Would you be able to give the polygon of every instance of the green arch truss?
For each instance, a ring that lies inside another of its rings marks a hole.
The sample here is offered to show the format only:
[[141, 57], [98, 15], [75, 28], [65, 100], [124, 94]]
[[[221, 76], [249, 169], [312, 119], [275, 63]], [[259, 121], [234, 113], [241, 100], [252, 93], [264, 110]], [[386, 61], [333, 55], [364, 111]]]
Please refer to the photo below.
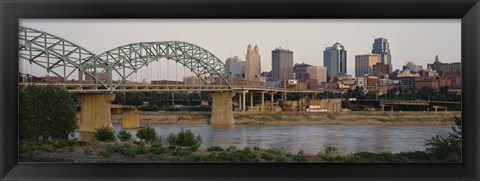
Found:
[[[82, 83], [86, 82], [101, 85], [108, 90], [112, 91], [121, 84], [125, 84], [128, 78], [142, 68], [147, 66], [151, 63], [163, 59], [176, 61], [202, 79], [205, 84], [219, 84], [226, 85], [231, 88], [229, 81], [231, 77], [231, 73], [224, 63], [211, 53], [201, 47], [190, 43], [177, 41], [144, 42], [134, 43], [118, 47], [97, 55], [82, 47], [74, 43], [54, 35], [27, 27], [19, 26], [19, 57], [32, 64], [35, 64], [45, 69], [49, 72], [63, 79], [64, 83], [68, 83], [72, 79], [76, 78]], [[115, 76], [117, 80], [111, 78]]]

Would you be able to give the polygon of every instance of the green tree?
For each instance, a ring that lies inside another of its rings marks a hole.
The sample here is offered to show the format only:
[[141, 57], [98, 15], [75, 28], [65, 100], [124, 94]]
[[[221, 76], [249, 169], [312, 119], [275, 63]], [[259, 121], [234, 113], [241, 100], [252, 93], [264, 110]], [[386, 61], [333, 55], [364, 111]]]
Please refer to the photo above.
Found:
[[426, 151], [431, 154], [435, 157], [440, 160], [455, 161], [460, 161], [461, 157], [462, 143], [462, 130], [461, 132], [462, 118], [455, 117], [456, 126], [452, 128], [452, 133], [445, 135], [437, 135], [431, 138], [426, 140], [425, 145], [427, 146]]
[[97, 127], [95, 134], [95, 138], [100, 141], [115, 141], [116, 139], [115, 134], [115, 130], [112, 128], [108, 126], [103, 126], [98, 128]]
[[31, 85], [20, 91], [19, 109], [20, 125], [19, 135], [21, 140], [36, 140], [41, 138], [46, 139], [52, 139], [56, 140], [61, 139], [68, 139], [68, 135], [74, 131], [77, 127], [75, 120], [76, 106], [70, 94], [63, 89], [50, 86], [42, 87]]
[[189, 148], [193, 151], [197, 150], [200, 146], [202, 142], [201, 136], [199, 135], [195, 136], [195, 135], [192, 131], [188, 130], [184, 131], [183, 129], [176, 135], [172, 133], [167, 138], [168, 143], [171, 145], [181, 146], [186, 147], [191, 147]]
[[137, 131], [136, 136], [140, 139], [144, 140], [149, 143], [152, 143], [158, 139], [157, 135], [154, 129], [155, 128], [147, 127], [149, 126], [142, 128]]

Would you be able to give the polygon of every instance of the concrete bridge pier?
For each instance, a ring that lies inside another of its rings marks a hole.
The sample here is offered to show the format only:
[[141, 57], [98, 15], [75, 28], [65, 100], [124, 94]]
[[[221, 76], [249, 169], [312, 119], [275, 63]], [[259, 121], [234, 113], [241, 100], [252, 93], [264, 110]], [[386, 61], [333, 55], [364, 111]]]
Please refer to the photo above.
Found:
[[212, 107], [210, 123], [212, 125], [231, 125], [235, 124], [233, 115], [232, 104], [232, 97], [236, 94], [232, 92], [218, 92], [216, 93], [210, 93], [209, 95], [212, 99]]
[[81, 112], [79, 124], [79, 129], [78, 129], [80, 133], [84, 132], [88, 132], [92, 133], [96, 131], [95, 129], [103, 126], [107, 126], [112, 127], [111, 118], [111, 103], [115, 98], [115, 94], [80, 94], [76, 96], [81, 106]]

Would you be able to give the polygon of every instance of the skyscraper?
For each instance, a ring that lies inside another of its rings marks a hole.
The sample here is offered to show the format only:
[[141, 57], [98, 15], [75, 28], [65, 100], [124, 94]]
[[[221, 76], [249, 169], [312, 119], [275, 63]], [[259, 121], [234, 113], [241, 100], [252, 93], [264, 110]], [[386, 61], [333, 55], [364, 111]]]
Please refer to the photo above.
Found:
[[246, 60], [245, 65], [245, 78], [248, 80], [253, 80], [254, 77], [261, 74], [261, 67], [259, 51], [257, 44], [252, 50], [250, 43], [247, 48]]
[[327, 67], [327, 79], [328, 81], [332, 79], [334, 77], [341, 73], [346, 75], [347, 71], [347, 52], [344, 47], [345, 46], [341, 45], [338, 41], [331, 47], [327, 47], [324, 51], [324, 67]]
[[287, 49], [283, 49], [280, 47], [273, 50], [272, 51], [272, 79], [273, 81], [284, 80], [294, 79], [293, 74], [293, 51], [291, 51]]
[[374, 39], [373, 50], [372, 48], [372, 53], [381, 55], [380, 56], [380, 63], [387, 64], [392, 64], [391, 55], [389, 48], [389, 44], [387, 40], [388, 39], [382, 38], [376, 38], [378, 39]]
[[226, 66], [235, 77], [242, 77], [243, 79], [245, 72], [245, 62], [238, 58], [238, 56], [234, 56], [233, 58], [227, 58], [226, 62]]
[[322, 82], [326, 82], [326, 75], [327, 69], [326, 67], [318, 66], [308, 66], [310, 67], [306, 67], [306, 72], [309, 76], [310, 79], [315, 79], [317, 80], [317, 84], [320, 85]]
[[418, 72], [423, 69], [423, 66], [415, 64], [413, 61], [410, 61], [405, 64], [407, 65], [403, 65], [403, 70], [409, 70], [413, 72]]
[[355, 58], [355, 75], [356, 77], [363, 76], [366, 74], [373, 74], [373, 65], [374, 65], [379, 62], [379, 60], [380, 56], [378, 54], [374, 54], [370, 53], [371, 54], [360, 55], [356, 55]]

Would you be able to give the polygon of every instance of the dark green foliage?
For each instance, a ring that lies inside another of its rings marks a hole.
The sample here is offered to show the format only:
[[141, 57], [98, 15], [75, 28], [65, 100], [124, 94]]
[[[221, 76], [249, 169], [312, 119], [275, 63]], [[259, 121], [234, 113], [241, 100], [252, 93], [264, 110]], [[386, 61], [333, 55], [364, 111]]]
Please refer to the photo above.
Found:
[[352, 154], [353, 155], [346, 156], [343, 158], [340, 157], [334, 160], [338, 160], [346, 162], [413, 162], [432, 161], [436, 161], [430, 157], [432, 156], [423, 151], [414, 151], [416, 152], [412, 152], [390, 153], [391, 152], [380, 153], [360, 152]]
[[325, 153], [329, 154], [333, 153], [337, 153], [337, 149], [338, 150], [336, 147], [329, 145], [324, 145], [325, 149], [324, 150]]
[[[118, 94], [113, 102], [115, 104], [138, 105], [142, 105], [142, 102], [149, 102], [149, 105], [153, 105], [157, 106], [160, 110], [164, 110], [172, 108], [171, 105], [171, 100], [169, 100], [172, 94], [171, 92], [165, 92], [161, 93], [157, 92], [136, 92], [132, 93]], [[193, 100], [197, 100], [201, 97], [208, 97], [208, 93], [203, 92], [198, 94], [187, 93], [183, 92], [174, 92], [175, 102], [182, 105], [193, 106], [199, 106], [201, 102], [197, 101], [191, 101]]]
[[236, 146], [230, 146], [228, 147], [227, 147], [226, 151], [230, 152], [235, 151], [236, 151]]
[[141, 111], [160, 111], [161, 109], [159, 106], [155, 105], [147, 105], [149, 106], [141, 107], [138, 109]]
[[182, 129], [177, 135], [173, 134], [170, 134], [167, 138], [168, 143], [172, 145], [180, 146], [185, 147], [189, 147], [192, 151], [196, 151], [200, 146], [202, 142], [200, 135], [195, 136], [190, 130], [186, 130], [186, 131]]
[[221, 147], [219, 146], [212, 146], [208, 148], [207, 147], [207, 151], [212, 152], [220, 152], [225, 150]]
[[57, 148], [71, 147], [75, 146], [77, 144], [77, 140], [75, 139], [71, 139], [73, 140], [60, 140], [52, 142], [53, 146], [53, 147], [59, 149]]
[[[169, 145], [168, 148], [170, 150], [175, 150], [176, 148], [176, 146], [174, 145]], [[167, 137], [167, 139], [168, 139], [168, 138]]]
[[303, 150], [299, 150], [299, 152], [297, 154], [293, 155], [292, 159], [297, 162], [303, 162], [307, 160], [304, 154]]
[[221, 162], [257, 162], [259, 161], [258, 157], [253, 151], [243, 150], [235, 150], [237, 151], [226, 152], [222, 152], [218, 153], [217, 158], [218, 159], [223, 161]]
[[[130, 146], [131, 145], [123, 144], [125, 145], [120, 145], [116, 143], [113, 145], [107, 145], [106, 150], [103, 150], [99, 153], [103, 156], [105, 156], [101, 154], [106, 154], [101, 152], [104, 152], [109, 153], [105, 155], [111, 154], [110, 155], [114, 153], [120, 154], [128, 157], [132, 159], [134, 159], [136, 156], [136, 150], [131, 149]], [[106, 155], [105, 157], [107, 157]]]
[[72, 140], [59, 140], [55, 141], [41, 140], [24, 140], [20, 141], [19, 153], [22, 154], [38, 154], [58, 152], [71, 152], [75, 149], [73, 148], [79, 144], [77, 144], [78, 142], [74, 139]]
[[19, 92], [19, 116], [20, 124], [19, 135], [21, 140], [29, 139], [34, 140], [41, 138], [46, 139], [50, 138], [55, 139], [68, 139], [68, 135], [74, 131], [77, 127], [75, 120], [76, 105], [68, 92], [62, 89], [51, 86], [41, 87], [30, 85]]
[[106, 150], [103, 150], [99, 152], [99, 155], [104, 157], [109, 158], [110, 157], [112, 153]]
[[440, 160], [451, 161], [460, 161], [461, 159], [462, 142], [461, 138], [462, 134], [461, 130], [462, 118], [454, 117], [456, 126], [452, 128], [452, 133], [445, 135], [437, 135], [431, 138], [426, 140], [425, 144], [426, 148], [426, 152], [431, 154], [435, 157]]
[[136, 134], [136, 135], [138, 138], [143, 140], [149, 143], [152, 143], [158, 139], [155, 130], [153, 128], [146, 126], [148, 127], [140, 128]]
[[84, 155], [93, 155], [93, 149], [92, 149], [88, 147], [86, 149], [85, 147], [83, 151]]
[[118, 134], [117, 136], [119, 140], [123, 142], [126, 141], [130, 141], [132, 137], [132, 134], [131, 133], [126, 131], [127, 130], [121, 130]]
[[148, 152], [149, 152], [156, 155], [162, 154], [166, 152], [167, 151], [165, 147], [163, 147], [160, 143], [156, 142], [149, 148]]
[[138, 145], [136, 149], [136, 154], [144, 154], [148, 153], [148, 152], [147, 148], [145, 144], [140, 144], [142, 145]]
[[270, 154], [266, 153], [263, 153], [261, 156], [261, 158], [267, 161], [270, 161], [274, 159], [274, 156]]
[[[444, 101], [461, 102], [461, 95], [454, 92], [449, 92], [447, 87], [443, 87], [436, 89], [429, 87], [424, 87], [420, 88], [407, 90], [400, 88], [393, 88], [388, 90], [386, 94], [378, 95], [379, 100], [415, 100], [438, 101]], [[351, 104], [348, 100], [349, 98], [364, 99], [376, 99], [377, 97], [376, 93], [373, 91], [366, 91], [362, 88], [356, 87], [355, 89], [349, 90], [343, 94], [342, 107], [350, 109], [354, 111], [364, 111], [366, 106]], [[449, 106], [448, 110], [461, 110], [461, 106]], [[321, 99], [326, 97], [321, 95]], [[418, 108], [414, 109], [418, 111]], [[402, 109], [407, 109], [406, 107]]]
[[96, 129], [95, 135], [95, 139], [101, 141], [115, 141], [116, 139], [115, 134], [115, 130], [112, 128], [108, 126], [103, 126], [101, 127]]
[[185, 156], [190, 155], [192, 154], [192, 150], [188, 147], [177, 147], [175, 150], [175, 152], [173, 152], [173, 155], [178, 156]]

